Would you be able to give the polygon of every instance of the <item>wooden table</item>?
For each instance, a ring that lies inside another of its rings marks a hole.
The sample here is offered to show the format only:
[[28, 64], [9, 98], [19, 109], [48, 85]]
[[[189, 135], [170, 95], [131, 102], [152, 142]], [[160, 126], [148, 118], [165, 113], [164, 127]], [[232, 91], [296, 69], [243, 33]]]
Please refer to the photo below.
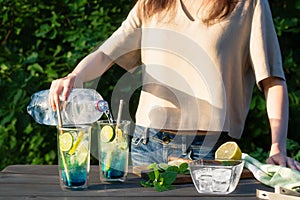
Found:
[[270, 191], [274, 190], [261, 184], [252, 178], [245, 179], [241, 179], [235, 191], [231, 194], [220, 196], [205, 196], [198, 194], [193, 184], [185, 184], [175, 185], [176, 189], [163, 192], [157, 192], [152, 188], [145, 188], [140, 186], [141, 178], [131, 173], [128, 174], [128, 177], [125, 183], [100, 183], [99, 178], [99, 171], [98, 166], [91, 166], [89, 185], [88, 189], [84, 191], [61, 191], [59, 184], [58, 170], [56, 165], [10, 165], [0, 172], [0, 199], [43, 199], [60, 199], [69, 200], [86, 199], [104, 199], [115, 200], [128, 199], [132, 200], [139, 199], [185, 199], [202, 199], [200, 200], [213, 199], [231, 200], [240, 199], [256, 199], [256, 189]]

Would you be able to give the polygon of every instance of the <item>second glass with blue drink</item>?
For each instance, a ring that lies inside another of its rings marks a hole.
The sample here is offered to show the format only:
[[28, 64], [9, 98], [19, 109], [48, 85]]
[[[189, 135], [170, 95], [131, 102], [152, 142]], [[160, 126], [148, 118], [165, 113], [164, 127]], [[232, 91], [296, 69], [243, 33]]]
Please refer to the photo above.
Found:
[[118, 123], [115, 121], [105, 120], [101, 120], [97, 122], [96, 131], [98, 135], [98, 152], [100, 172], [100, 181], [117, 181], [124, 182], [126, 178], [128, 170], [129, 145], [130, 121], [122, 120]]

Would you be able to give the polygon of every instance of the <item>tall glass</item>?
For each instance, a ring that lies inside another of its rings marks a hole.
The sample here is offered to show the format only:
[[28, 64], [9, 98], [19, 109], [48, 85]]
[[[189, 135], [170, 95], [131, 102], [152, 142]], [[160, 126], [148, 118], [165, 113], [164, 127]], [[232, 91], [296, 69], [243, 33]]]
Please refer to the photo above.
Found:
[[107, 120], [101, 120], [97, 122], [98, 144], [98, 150], [100, 173], [100, 181], [116, 181], [125, 182], [128, 170], [129, 145], [129, 141], [130, 121], [122, 120], [118, 125], [115, 121], [111, 123]]
[[68, 189], [73, 190], [82, 190], [87, 188], [88, 184], [88, 179], [90, 167], [90, 146], [91, 130], [91, 126], [85, 125], [75, 125], [73, 126], [65, 126], [61, 128], [57, 127], [58, 132], [57, 136], [58, 158], [58, 164], [61, 188], [64, 190]]

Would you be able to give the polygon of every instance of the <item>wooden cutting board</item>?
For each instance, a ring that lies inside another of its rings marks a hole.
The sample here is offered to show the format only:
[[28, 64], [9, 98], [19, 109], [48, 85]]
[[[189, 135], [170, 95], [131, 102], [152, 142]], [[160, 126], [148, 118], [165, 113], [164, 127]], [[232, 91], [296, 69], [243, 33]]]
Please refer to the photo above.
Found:
[[[148, 174], [152, 171], [147, 169], [147, 166], [139, 166], [137, 167], [133, 167], [133, 173], [145, 180], [148, 180]], [[185, 184], [192, 183], [192, 179], [190, 175], [188, 175], [178, 174], [176, 180], [173, 184]], [[252, 178], [254, 178], [253, 174], [248, 169], [244, 168], [242, 173], [241, 175], [241, 179]]]

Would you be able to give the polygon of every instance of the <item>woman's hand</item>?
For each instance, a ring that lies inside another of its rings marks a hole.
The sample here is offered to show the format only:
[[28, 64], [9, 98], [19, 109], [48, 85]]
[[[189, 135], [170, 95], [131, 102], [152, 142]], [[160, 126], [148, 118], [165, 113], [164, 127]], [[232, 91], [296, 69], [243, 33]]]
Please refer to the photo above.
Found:
[[100, 51], [95, 51], [88, 55], [82, 60], [80, 62], [76, 67], [71, 74], [63, 78], [57, 79], [52, 82], [50, 89], [49, 99], [49, 103], [55, 112], [60, 102], [59, 95], [62, 94], [62, 100], [67, 100], [69, 94], [72, 88], [83, 88], [83, 83], [97, 78], [103, 74], [107, 69], [111, 67], [114, 63], [109, 57], [99, 50]]
[[294, 158], [289, 157], [282, 153], [278, 153], [278, 154], [271, 155], [266, 161], [267, 164], [272, 164], [279, 165], [284, 167], [288, 167], [292, 169], [300, 171], [300, 163], [293, 159]]
[[83, 82], [74, 74], [69, 74], [68, 76], [52, 81], [50, 89], [49, 98], [49, 103], [55, 112], [57, 107], [60, 103], [59, 95], [62, 94], [62, 99], [63, 101], [67, 100], [69, 94], [73, 87], [83, 87]]

